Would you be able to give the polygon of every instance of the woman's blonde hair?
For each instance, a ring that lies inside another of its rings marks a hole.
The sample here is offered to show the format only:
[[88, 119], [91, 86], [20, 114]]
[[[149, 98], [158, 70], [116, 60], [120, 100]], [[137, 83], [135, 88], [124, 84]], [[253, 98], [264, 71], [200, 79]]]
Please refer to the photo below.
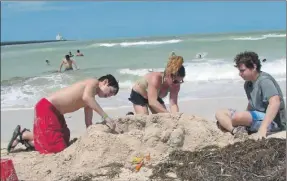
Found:
[[168, 75], [177, 75], [178, 71], [182, 66], [184, 61], [182, 56], [173, 55], [169, 57], [169, 60], [165, 69], [165, 74]]

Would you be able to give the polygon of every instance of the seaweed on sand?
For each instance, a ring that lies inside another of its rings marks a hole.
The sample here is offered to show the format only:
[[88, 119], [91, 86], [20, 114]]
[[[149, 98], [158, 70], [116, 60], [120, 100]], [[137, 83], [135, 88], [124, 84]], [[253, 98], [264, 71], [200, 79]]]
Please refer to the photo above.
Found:
[[272, 139], [265, 139], [260, 141], [248, 140], [221, 148], [214, 146], [207, 147], [198, 151], [191, 152], [189, 151], [182, 151], [178, 150], [171, 153], [166, 161], [153, 167], [153, 173], [150, 178], [153, 180], [185, 180], [200, 181], [204, 180], [213, 181], [217, 180], [220, 181], [242, 181], [246, 180], [259, 181], [281, 181], [285, 180], [286, 174], [286, 139], [270, 138]]

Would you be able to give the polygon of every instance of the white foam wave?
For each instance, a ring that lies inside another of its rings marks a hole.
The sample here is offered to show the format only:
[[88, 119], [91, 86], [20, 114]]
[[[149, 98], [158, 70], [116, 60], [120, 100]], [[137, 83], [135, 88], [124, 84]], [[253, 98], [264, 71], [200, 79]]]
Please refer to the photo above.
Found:
[[116, 46], [125, 47], [140, 46], [155, 45], [172, 44], [181, 42], [183, 40], [177, 39], [170, 39], [172, 40], [155, 41], [150, 41], [146, 40], [142, 41], [128, 42], [112, 43], [98, 43], [87, 46], [89, 47], [114, 47]]
[[120, 46], [124, 47], [135, 46], [150, 45], [154, 45], [169, 44], [178, 43], [182, 41], [183, 40], [177, 39], [171, 39], [173, 40], [159, 41], [147, 41], [131, 42], [124, 42], [120, 43]]
[[11, 86], [1, 86], [1, 105], [3, 108], [24, 107], [33, 107], [36, 102], [41, 98], [44, 96], [46, 96], [50, 93], [61, 88], [66, 87], [71, 79], [72, 78], [68, 75], [64, 74], [51, 74], [53, 75], [48, 75], [44, 76], [31, 78], [26, 80], [25, 81], [15, 85]]
[[[238, 69], [234, 68], [233, 64], [226, 64], [228, 63], [222, 64], [214, 64], [211, 62], [205, 62], [201, 63], [187, 63], [185, 69], [186, 67], [186, 74], [185, 81], [191, 81], [189, 82], [198, 81], [207, 81], [226, 80], [241, 80], [241, 78], [238, 74]], [[286, 75], [286, 58], [276, 60], [267, 62], [262, 65], [262, 71], [265, 71], [269, 73], [274, 76], [282, 76]]]
[[117, 43], [99, 43], [101, 44], [96, 44], [96, 46], [99, 45], [97, 46], [104, 47], [112, 47], [117, 45]]
[[[207, 81], [230, 80], [241, 80], [238, 74], [238, 70], [234, 67], [233, 63], [227, 63], [222, 59], [212, 59], [208, 60], [191, 62], [188, 62], [184, 64], [186, 70], [186, 74], [185, 81], [189, 82], [200, 81]], [[265, 62], [262, 66], [262, 70], [267, 72], [274, 76], [282, 76], [286, 75], [286, 58], [270, 61]], [[118, 73], [123, 74], [137, 76], [142, 76], [148, 73], [151, 69], [120, 69]], [[164, 71], [164, 67], [159, 69], [153, 69], [153, 71]]]
[[133, 85], [133, 82], [131, 81], [120, 81], [119, 83], [120, 89], [131, 89]]
[[236, 37], [230, 39], [232, 40], [261, 40], [269, 38], [277, 38], [286, 37], [286, 34], [266, 34], [264, 35], [263, 35], [255, 37], [251, 36], [241, 37]]
[[121, 74], [124, 74], [138, 76], [143, 76], [148, 73], [154, 71], [162, 71], [165, 69], [163, 68], [155, 69], [151, 68], [145, 69], [130, 69], [126, 68], [128, 69], [121, 69], [117, 71]]
[[149, 69], [133, 69], [135, 70], [129, 69], [120, 69], [119, 72], [121, 74], [126, 74], [138, 76], [142, 76], [148, 73], [149, 71]]

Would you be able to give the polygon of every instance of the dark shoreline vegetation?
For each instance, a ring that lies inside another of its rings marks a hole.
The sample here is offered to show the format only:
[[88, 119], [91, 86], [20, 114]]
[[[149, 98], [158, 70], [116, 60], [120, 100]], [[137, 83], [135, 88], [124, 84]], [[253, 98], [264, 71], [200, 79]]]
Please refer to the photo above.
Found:
[[33, 41], [13, 41], [1, 42], [1, 46], [11, 45], [26, 44], [41, 43], [55, 42], [59, 42], [68, 41], [70, 40], [35, 40]]

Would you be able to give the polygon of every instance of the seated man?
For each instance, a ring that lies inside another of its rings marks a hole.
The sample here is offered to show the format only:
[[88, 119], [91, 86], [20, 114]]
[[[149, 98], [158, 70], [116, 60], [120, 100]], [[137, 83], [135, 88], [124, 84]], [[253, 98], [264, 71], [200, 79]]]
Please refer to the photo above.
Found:
[[96, 94], [97, 95], [102, 98], [114, 96], [118, 93], [119, 87], [117, 80], [111, 75], [109, 74], [98, 79], [89, 79], [78, 82], [68, 87], [59, 90], [46, 98], [42, 98], [35, 106], [35, 113], [33, 129], [33, 133], [26, 129], [21, 130], [19, 124], [16, 128], [7, 149], [9, 152], [20, 142], [27, 147], [35, 147], [35, 150], [45, 154], [50, 153], [55, 153], [60, 152], [68, 146], [70, 137], [70, 132], [65, 120], [64, 114], [74, 112], [84, 107], [85, 119], [85, 123], [87, 128], [92, 124], [93, 110], [97, 112], [102, 118], [103, 122], [109, 126], [113, 131], [115, 128], [115, 122], [111, 119], [107, 115], [100, 106], [95, 99]]
[[249, 134], [258, 132], [255, 136], [259, 139], [266, 137], [268, 132], [272, 132], [284, 130], [286, 129], [286, 112], [285, 105], [282, 92], [277, 82], [272, 76], [265, 72], [261, 71], [261, 63], [258, 56], [255, 52], [244, 52], [237, 55], [234, 60], [235, 64], [239, 71], [239, 75], [245, 80], [244, 88], [249, 102], [246, 111], [241, 112], [231, 109], [221, 110], [216, 113], [217, 124], [221, 130], [230, 132], [230, 133], [234, 134], [239, 131], [238, 126], [245, 126]]

